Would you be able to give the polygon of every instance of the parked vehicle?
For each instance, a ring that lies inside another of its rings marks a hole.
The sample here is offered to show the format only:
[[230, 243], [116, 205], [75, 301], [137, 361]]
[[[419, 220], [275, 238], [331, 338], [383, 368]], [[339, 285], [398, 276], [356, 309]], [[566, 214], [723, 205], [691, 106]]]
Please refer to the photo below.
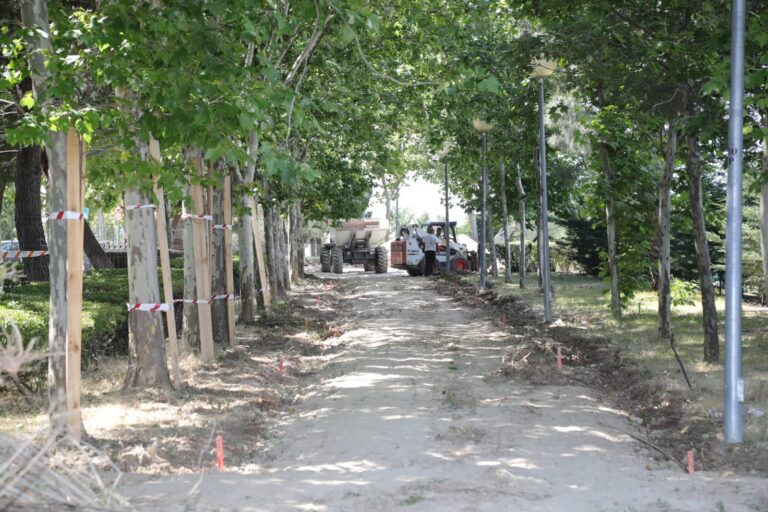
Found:
[[[424, 275], [425, 266], [424, 245], [421, 238], [431, 226], [435, 232], [445, 229], [445, 222], [434, 221], [425, 224], [402, 228], [396, 240], [390, 243], [391, 261], [391, 267], [406, 270], [410, 276]], [[455, 229], [457, 222], [450, 222], [449, 245], [452, 272], [477, 271], [477, 260], [476, 253], [468, 250], [466, 245], [458, 242]], [[444, 272], [446, 267], [447, 255], [444, 239], [444, 235], [437, 236], [444, 242], [437, 246], [436, 261], [439, 272]]]
[[386, 273], [388, 269], [388, 250], [380, 244], [388, 238], [388, 229], [380, 227], [380, 222], [376, 219], [360, 219], [346, 222], [331, 232], [331, 243], [325, 244], [321, 252], [321, 270], [325, 272], [342, 273], [344, 263], [356, 265], [362, 264], [366, 271], [374, 271], [378, 273]]

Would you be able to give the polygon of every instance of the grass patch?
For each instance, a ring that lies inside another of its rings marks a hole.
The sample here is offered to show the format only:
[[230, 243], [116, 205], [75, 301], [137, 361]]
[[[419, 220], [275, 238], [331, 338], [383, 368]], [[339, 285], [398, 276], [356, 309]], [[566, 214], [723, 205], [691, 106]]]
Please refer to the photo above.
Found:
[[[724, 372], [722, 364], [711, 365], [703, 362], [703, 332], [701, 306], [698, 297], [694, 304], [674, 306], [671, 325], [675, 335], [676, 345], [692, 383], [693, 390], [688, 390], [668, 342], [657, 335], [657, 293], [652, 291], [638, 293], [625, 309], [622, 320], [618, 321], [611, 316], [609, 287], [603, 280], [586, 276], [556, 273], [552, 276], [555, 290], [553, 305], [554, 317], [562, 319], [566, 325], [584, 330], [586, 336], [591, 335], [611, 340], [622, 352], [623, 358], [636, 365], [645, 375], [665, 389], [681, 393], [686, 399], [686, 416], [710, 419], [716, 423], [722, 422]], [[746, 302], [743, 306], [743, 365], [745, 381], [745, 439], [761, 446], [768, 446], [768, 348], [768, 309]], [[499, 296], [515, 295], [522, 298], [536, 313], [543, 314], [542, 298], [538, 291], [535, 273], [526, 281], [526, 290], [519, 290], [515, 274], [515, 284], [505, 284], [502, 277], [494, 280]], [[718, 312], [721, 353], [721, 362], [724, 358], [724, 296], [718, 296], [716, 302]], [[465, 277], [475, 282], [476, 277]]]
[[[82, 332], [84, 359], [89, 353], [89, 345], [93, 340], [111, 338], [115, 332], [126, 324], [128, 315], [126, 305], [128, 301], [128, 276], [127, 269], [113, 269], [111, 270], [92, 270], [85, 274], [83, 280]], [[12, 286], [0, 296], [0, 326], [5, 327], [16, 324], [25, 340], [37, 339], [40, 350], [47, 350], [49, 310], [49, 283], [32, 283]], [[173, 267], [172, 274], [174, 297], [180, 297], [183, 289], [183, 269]]]

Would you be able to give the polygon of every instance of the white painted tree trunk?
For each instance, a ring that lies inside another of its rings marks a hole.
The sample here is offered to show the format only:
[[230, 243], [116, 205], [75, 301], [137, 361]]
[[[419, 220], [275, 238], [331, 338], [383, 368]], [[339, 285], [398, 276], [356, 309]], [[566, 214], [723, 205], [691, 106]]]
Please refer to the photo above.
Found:
[[[195, 267], [194, 248], [193, 221], [187, 219], [181, 221], [183, 226], [183, 261], [184, 283], [183, 298], [197, 298], [196, 265]], [[190, 351], [199, 350], [201, 345], [200, 340], [199, 318], [197, 305], [185, 303], [183, 307], [182, 332], [182, 345], [186, 351]], [[186, 188], [186, 195], [190, 196], [191, 193], [189, 185]]]
[[[158, 259], [157, 232], [153, 209], [140, 209], [126, 210], [125, 217], [128, 269], [129, 303], [162, 303], [158, 278]], [[129, 347], [131, 358], [126, 382], [126, 386], [172, 388], [168, 369], [162, 312], [131, 311], [129, 315]], [[152, 204], [153, 200], [151, 195], [139, 189], [128, 189], [125, 193], [125, 204]], [[149, 148], [146, 142], [142, 141], [137, 144], [142, 161], [147, 161], [149, 157]]]

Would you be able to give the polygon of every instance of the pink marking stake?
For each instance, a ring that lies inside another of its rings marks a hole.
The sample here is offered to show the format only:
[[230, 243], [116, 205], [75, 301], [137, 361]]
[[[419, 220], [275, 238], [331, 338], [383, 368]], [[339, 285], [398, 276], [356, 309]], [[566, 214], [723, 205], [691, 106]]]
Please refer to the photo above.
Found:
[[561, 347], [558, 346], [557, 349], [556, 364], [556, 368], [559, 370], [563, 368], [563, 362], [561, 350]]
[[322, 303], [320, 296], [321, 295], [317, 295], [316, 298], [316, 303], [317, 307], [320, 307]]
[[689, 450], [687, 453], [687, 470], [689, 474], [693, 474], [695, 471], [694, 454], [694, 450]]
[[502, 311], [500, 318], [500, 325], [502, 329], [507, 329], [508, 327], [508, 323], [506, 311]]
[[280, 359], [279, 362], [279, 369], [280, 373], [284, 375], [285, 371], [285, 363], [283, 359]]
[[220, 471], [224, 471], [224, 457], [223, 440], [223, 436], [220, 434], [218, 434], [216, 439], [217, 453], [217, 466]]
[[305, 329], [308, 329], [309, 325], [309, 319], [306, 317], [304, 317], [304, 323]]

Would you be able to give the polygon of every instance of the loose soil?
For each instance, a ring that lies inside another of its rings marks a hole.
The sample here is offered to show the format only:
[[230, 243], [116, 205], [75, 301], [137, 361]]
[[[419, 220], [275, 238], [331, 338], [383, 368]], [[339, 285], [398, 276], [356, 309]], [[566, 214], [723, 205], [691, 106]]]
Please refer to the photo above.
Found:
[[[727, 458], [708, 454], [709, 445], [691, 443], [697, 438], [669, 434], [681, 424], [678, 401], [646, 386], [605, 342], [556, 326], [545, 329], [524, 305], [496, 302], [492, 294], [476, 297], [472, 288], [458, 283], [408, 277], [399, 272], [379, 275], [345, 270], [341, 276], [317, 274], [290, 304], [269, 318], [271, 323], [242, 331], [238, 348], [229, 350], [205, 371], [198, 368], [188, 391], [161, 399], [140, 393], [124, 408], [127, 415], [148, 399], [160, 412], [169, 407], [175, 416], [160, 427], [145, 421], [142, 428], [120, 429], [120, 420], [106, 430], [126, 444], [132, 438], [139, 459], [131, 470], [162, 474], [126, 474], [119, 489], [141, 510], [306, 510], [325, 511], [434, 510], [703, 511], [768, 511], [768, 480], [756, 476], [722, 473], [730, 466]], [[689, 446], [699, 449], [700, 471], [689, 476], [677, 463]], [[214, 471], [214, 434], [224, 437], [226, 470]], [[560, 345], [566, 368], [556, 371], [552, 355]], [[280, 358], [286, 361], [285, 374], [279, 371]]]

